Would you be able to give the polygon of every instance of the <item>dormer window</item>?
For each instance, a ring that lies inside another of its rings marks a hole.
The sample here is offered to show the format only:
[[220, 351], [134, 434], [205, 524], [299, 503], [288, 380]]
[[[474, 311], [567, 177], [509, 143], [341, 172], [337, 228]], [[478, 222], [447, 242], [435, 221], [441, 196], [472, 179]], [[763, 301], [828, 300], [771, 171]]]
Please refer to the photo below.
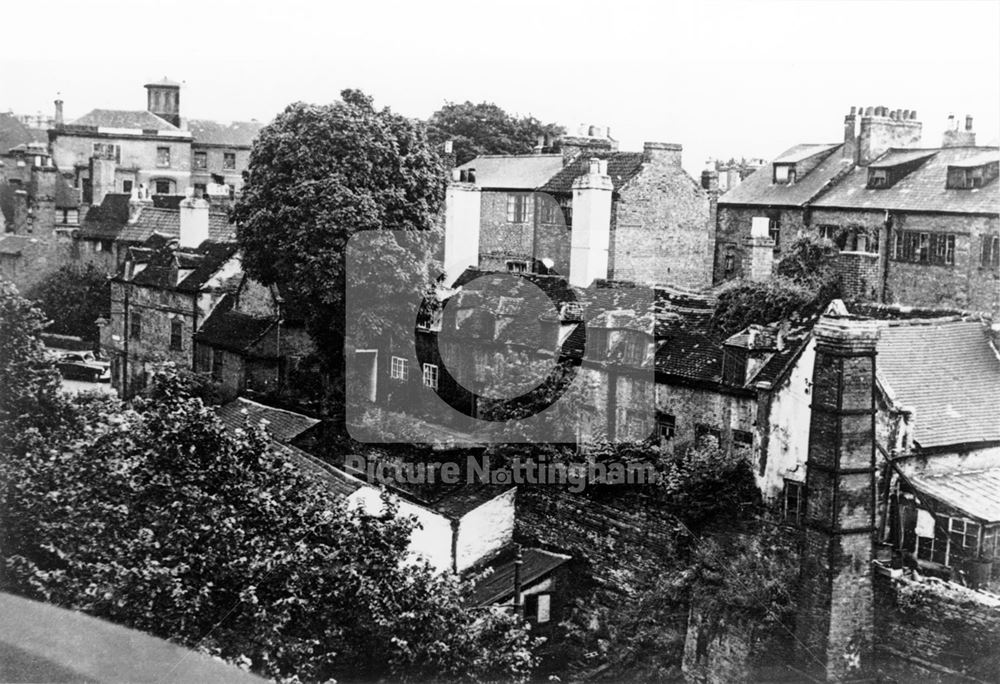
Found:
[[889, 187], [889, 177], [888, 170], [884, 168], [874, 168], [869, 169], [868, 188], [873, 189]]
[[950, 189], [980, 189], [998, 177], [999, 162], [984, 163], [967, 165], [957, 165], [949, 166], [946, 187]]
[[774, 175], [773, 179], [775, 184], [793, 184], [796, 180], [796, 169], [794, 164], [774, 164]]

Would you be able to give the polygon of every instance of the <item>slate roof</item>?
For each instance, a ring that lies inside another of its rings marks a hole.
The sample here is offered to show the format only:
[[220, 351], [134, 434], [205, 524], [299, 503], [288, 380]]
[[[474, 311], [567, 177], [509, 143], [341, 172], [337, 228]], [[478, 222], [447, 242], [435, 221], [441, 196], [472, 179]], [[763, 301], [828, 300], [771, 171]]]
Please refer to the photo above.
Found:
[[973, 156], [951, 162], [950, 166], [969, 168], [980, 166], [993, 162], [1000, 162], [1000, 149], [995, 148]]
[[274, 319], [257, 317], [231, 310], [227, 310], [220, 304], [204, 322], [195, 335], [195, 339], [198, 343], [239, 353], [245, 353], [269, 331], [278, 322]]
[[264, 405], [244, 398], [237, 399], [216, 409], [216, 413], [229, 430], [233, 430], [244, 427], [245, 420], [255, 424], [263, 420], [267, 422], [266, 426], [273, 439], [287, 444], [321, 422], [317, 419], [297, 413]]
[[[196, 292], [217, 273], [236, 252], [235, 244], [218, 243], [206, 241], [196, 249], [186, 249], [181, 252], [170, 249], [164, 236], [153, 235], [145, 244], [153, 246], [148, 249], [132, 249], [132, 255], [141, 257], [146, 266], [128, 282], [140, 285], [181, 292]], [[178, 272], [177, 264], [178, 254], [182, 254], [190, 263], [185, 266], [194, 268], [179, 284], [176, 279]]]
[[787, 150], [778, 157], [771, 163], [797, 163], [818, 154], [832, 151], [838, 144], [801, 144]]
[[919, 492], [964, 512], [986, 523], [1000, 522], [1000, 467], [982, 470], [970, 471], [957, 470], [953, 472], [928, 475], [908, 475], [907, 479]]
[[105, 196], [100, 205], [90, 206], [80, 226], [81, 236], [85, 238], [100, 239], [116, 239], [129, 220], [129, 195], [120, 193], [110, 193]]
[[86, 126], [180, 132], [179, 128], [152, 113], [145, 110], [128, 110], [94, 109], [81, 117], [71, 122], [71, 125], [80, 126]]
[[[926, 150], [931, 156], [925, 163], [887, 188], [867, 189], [867, 168], [858, 167], [811, 204], [816, 207], [960, 213], [1000, 214], [1000, 197], [996, 179], [979, 189], [947, 189], [946, 184], [948, 167], [988, 153], [996, 154], [996, 150], [980, 147], [956, 147]], [[891, 150], [877, 160], [894, 159], [901, 154], [899, 150]], [[908, 150], [905, 155], [913, 154]]]
[[12, 115], [5, 113], [0, 113], [0, 155], [5, 155], [11, 148], [35, 141], [36, 137], [27, 126]]
[[[509, 560], [493, 565], [493, 572], [476, 584], [471, 597], [472, 605], [481, 606], [494, 604], [513, 596], [515, 559], [511, 558]], [[522, 551], [522, 562], [520, 578], [522, 589], [528, 588], [570, 560], [570, 556], [554, 553], [536, 548], [529, 548]]]
[[915, 411], [914, 440], [922, 449], [967, 443], [1000, 441], [1000, 362], [988, 342], [984, 325], [978, 321], [933, 321], [925, 323], [884, 323], [878, 346], [877, 368], [879, 376], [899, 403]]
[[220, 146], [249, 148], [265, 124], [257, 122], [233, 122], [229, 124], [209, 120], [193, 119], [187, 121], [187, 126], [193, 137], [193, 144], [219, 145]]
[[[146, 241], [154, 232], [179, 239], [180, 231], [180, 217], [179, 210], [147, 206], [142, 209], [139, 215], [133, 223], [127, 225], [117, 238], [122, 241], [132, 243], [141, 243]], [[229, 213], [209, 209], [209, 239], [215, 242], [224, 243], [235, 242], [235, 226], [229, 222]]]
[[822, 188], [848, 167], [841, 155], [842, 144], [833, 146], [825, 145], [798, 145], [791, 148], [777, 158], [797, 156], [799, 148], [831, 149], [831, 152], [814, 169], [791, 184], [773, 184], [772, 162], [766, 164], [750, 175], [742, 182], [719, 197], [719, 205], [753, 205], [800, 206], [813, 199]]
[[475, 169], [477, 186], [488, 189], [534, 190], [543, 185], [564, 167], [562, 154], [530, 155], [482, 155], [458, 167], [460, 169]]
[[575, 179], [588, 172], [590, 157], [608, 160], [608, 174], [612, 181], [614, 190], [617, 191], [641, 170], [643, 159], [643, 152], [618, 152], [602, 151], [582, 155], [563, 168], [538, 189], [539, 191], [554, 194], [572, 192], [572, 185]]
[[884, 154], [870, 164], [867, 168], [890, 168], [925, 159], [933, 155], [937, 150], [912, 150], [901, 149], [897, 150], [892, 150]]

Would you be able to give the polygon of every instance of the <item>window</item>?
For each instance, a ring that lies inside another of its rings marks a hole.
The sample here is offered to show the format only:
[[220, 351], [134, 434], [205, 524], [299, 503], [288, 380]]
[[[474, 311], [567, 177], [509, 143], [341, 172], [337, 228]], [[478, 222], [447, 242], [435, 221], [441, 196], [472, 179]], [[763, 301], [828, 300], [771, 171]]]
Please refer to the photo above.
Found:
[[202, 183], [195, 183], [194, 186], [195, 192], [195, 196], [202, 198], [206, 196], [207, 192], [207, 185]]
[[566, 227], [569, 228], [572, 226], [572, 217], [573, 213], [572, 204], [572, 197], [560, 197], [558, 203], [562, 212]]
[[223, 378], [225, 352], [220, 349], [212, 349], [212, 361], [211, 376], [213, 381], [221, 382]]
[[724, 258], [724, 272], [727, 277], [735, 272], [735, 251], [731, 248], [726, 251]]
[[949, 518], [949, 559], [948, 564], [953, 565], [962, 558], [973, 558], [979, 555], [979, 538], [981, 527], [979, 523], [959, 518]]
[[167, 180], [156, 180], [155, 183], [155, 190], [156, 194], [162, 194], [160, 195], [170, 194], [171, 190], [171, 182]]
[[1000, 525], [993, 525], [985, 529], [983, 544], [981, 551], [982, 557], [1000, 560]]
[[169, 167], [171, 162], [170, 147], [157, 147], [157, 167]]
[[783, 517], [786, 522], [796, 524], [800, 524], [804, 518], [805, 510], [805, 487], [804, 483], [791, 480], [785, 480], [783, 496]]
[[170, 348], [173, 350], [183, 350], [183, 323], [179, 320], [172, 320], [170, 324]]
[[506, 261], [506, 267], [508, 272], [517, 273], [523, 273], [527, 271], [527, 262], [519, 260]]
[[773, 182], [779, 184], [793, 184], [796, 180], [796, 172], [794, 164], [774, 164], [774, 171]]
[[527, 222], [528, 214], [528, 202], [529, 196], [522, 194], [507, 194], [507, 223], [523, 223]]
[[769, 236], [775, 242], [774, 249], [778, 250], [780, 246], [780, 219], [776, 218], [770, 218], [768, 230]]
[[141, 337], [141, 328], [142, 324], [141, 315], [133, 312], [130, 317], [130, 337], [138, 341]]
[[423, 385], [436, 390], [438, 387], [438, 365], [424, 363], [423, 366]]
[[111, 252], [113, 249], [113, 240], [109, 239], [104, 239], [99, 242], [100, 251], [107, 252]]
[[133, 187], [133, 180], [123, 180], [122, 185], [122, 189], [124, 193], [131, 194]]
[[835, 225], [819, 225], [819, 234], [821, 238], [837, 243], [840, 233], [840, 228]]
[[884, 168], [872, 168], [874, 169], [869, 169], [868, 188], [883, 188], [888, 187], [888, 171]]
[[732, 434], [733, 443], [735, 447], [743, 449], [751, 449], [753, 444], [753, 436], [752, 432], [737, 429], [733, 429]]
[[540, 624], [548, 623], [551, 619], [551, 594], [546, 593], [528, 595], [524, 597], [524, 615], [527, 620]]
[[671, 440], [676, 435], [676, 419], [674, 415], [658, 412], [657, 415], [657, 437], [660, 442]]
[[77, 225], [79, 221], [79, 214], [78, 209], [62, 209], [58, 210], [59, 222], [63, 225]]
[[[979, 523], [961, 518], [941, 516], [935, 519], [929, 512], [918, 510], [917, 535], [917, 555], [918, 559], [951, 566], [958, 564], [962, 559], [978, 557], [980, 548], [979, 541], [981, 527]], [[988, 553], [993, 549], [987, 545], [991, 542], [995, 545], [995, 539], [990, 539], [984, 546], [984, 553]], [[924, 515], [930, 519], [923, 526], [920, 519]], [[926, 535], [933, 530], [933, 536]]]
[[906, 231], [900, 231], [895, 234], [895, 240], [893, 252], [895, 260], [916, 263], [942, 265], [954, 265], [956, 238], [955, 234], [933, 234], [924, 232]]
[[997, 269], [1000, 265], [1000, 236], [983, 236], [982, 241], [981, 266], [984, 268], [990, 268]]
[[391, 359], [391, 363], [390, 374], [391, 378], [404, 381], [408, 380], [408, 363], [407, 359], [401, 357], [393, 356]]
[[719, 445], [722, 441], [721, 429], [705, 424], [698, 423], [695, 427], [696, 440], [700, 442], [701, 441], [708, 437], [713, 437]]
[[102, 159], [114, 161], [120, 164], [120, 146], [115, 144], [107, 143], [93, 143], [93, 158]]
[[208, 164], [207, 159], [207, 152], [203, 151], [197, 151], [193, 153], [194, 169], [207, 169]]
[[228, 170], [236, 170], [236, 154], [233, 152], [225, 152], [223, 155], [223, 169]]

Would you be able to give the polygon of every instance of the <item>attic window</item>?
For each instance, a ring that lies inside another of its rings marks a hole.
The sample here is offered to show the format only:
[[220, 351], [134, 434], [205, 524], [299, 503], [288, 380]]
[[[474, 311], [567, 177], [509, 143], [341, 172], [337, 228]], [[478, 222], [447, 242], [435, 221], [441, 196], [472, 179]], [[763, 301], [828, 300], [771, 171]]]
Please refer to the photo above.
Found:
[[796, 170], [794, 164], [774, 164], [774, 173], [773, 180], [775, 184], [793, 184], [796, 180]]
[[883, 188], [888, 187], [889, 183], [888, 170], [884, 168], [874, 168], [869, 169], [868, 188]]
[[977, 189], [983, 187], [997, 177], [1000, 169], [1000, 162], [993, 162], [977, 166], [969, 167], [949, 167], [946, 185], [947, 189]]

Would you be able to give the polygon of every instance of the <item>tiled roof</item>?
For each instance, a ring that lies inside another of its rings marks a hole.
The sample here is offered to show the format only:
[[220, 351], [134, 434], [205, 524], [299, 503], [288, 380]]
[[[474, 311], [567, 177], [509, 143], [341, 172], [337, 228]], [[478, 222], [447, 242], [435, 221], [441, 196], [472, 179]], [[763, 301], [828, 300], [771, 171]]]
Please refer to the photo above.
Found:
[[129, 195], [120, 193], [108, 193], [103, 199], [101, 204], [89, 207], [80, 228], [82, 237], [97, 239], [116, 239], [129, 220]]
[[538, 191], [550, 193], [568, 193], [572, 191], [573, 180], [588, 172], [590, 157], [608, 160], [608, 174], [611, 179], [615, 191], [617, 191], [641, 170], [643, 158], [643, 152], [597, 152], [595, 153], [582, 155], [566, 166], [544, 184]]
[[81, 117], [71, 122], [71, 125], [164, 131], [181, 131], [177, 127], [152, 113], [144, 110], [128, 110], [94, 109]]
[[321, 422], [317, 419], [297, 413], [264, 405], [244, 398], [239, 398], [233, 401], [217, 408], [216, 412], [228, 429], [243, 428], [245, 421], [255, 424], [265, 420], [267, 429], [273, 439], [282, 443], [288, 443]]
[[[117, 238], [122, 241], [133, 243], [141, 243], [148, 239], [154, 232], [173, 237], [180, 237], [180, 215], [178, 210], [155, 207], [144, 207], [134, 222], [127, 225]], [[235, 228], [229, 221], [229, 216], [225, 212], [209, 210], [209, 239], [216, 242], [235, 242]]]
[[265, 124], [257, 122], [234, 122], [227, 124], [209, 120], [192, 119], [187, 121], [187, 126], [193, 137], [193, 144], [223, 145], [233, 147], [245, 147], [249, 148]]
[[[814, 202], [812, 206], [821, 207], [883, 210], [896, 210], [965, 213], [1000, 213], [1000, 193], [995, 179], [984, 187], [975, 189], [947, 189], [946, 184], [948, 166], [960, 164], [968, 159], [981, 156], [988, 151], [996, 155], [996, 150], [979, 147], [954, 147], [926, 151], [932, 155], [925, 163], [887, 188], [867, 189], [868, 177], [867, 169], [862, 167], [855, 169]], [[884, 158], [892, 158], [900, 152], [892, 150]]]
[[542, 155], [486, 155], [480, 156], [458, 167], [460, 169], [475, 169], [477, 186], [488, 189], [533, 190], [543, 185], [564, 167], [562, 154], [544, 154]]
[[261, 318], [230, 310], [220, 304], [205, 321], [195, 335], [195, 339], [198, 343], [239, 353], [245, 353], [278, 322], [270, 318]]
[[927, 475], [910, 475], [906, 478], [917, 490], [930, 497], [944, 503], [986, 523], [1000, 522], [1000, 467], [982, 470], [968, 471], [957, 470], [950, 473]]
[[683, 379], [713, 382], [721, 382], [723, 346], [714, 329], [710, 316], [672, 313], [659, 318], [657, 325], [657, 337], [658, 345], [655, 360], [656, 372]]
[[796, 163], [818, 154], [832, 151], [838, 144], [801, 144], [789, 149], [771, 163]]
[[[510, 559], [492, 566], [493, 572], [477, 583], [473, 590], [471, 601], [473, 605], [482, 606], [496, 603], [513, 596], [515, 559]], [[520, 579], [522, 588], [527, 588], [570, 560], [570, 556], [558, 554], [536, 548], [523, 549]]]
[[796, 150], [802, 147], [832, 149], [827, 157], [808, 173], [790, 184], [776, 184], [772, 182], [772, 163], [766, 164], [750, 175], [740, 184], [723, 194], [719, 199], [719, 204], [793, 206], [800, 206], [809, 201], [830, 181], [847, 168], [840, 152], [842, 145], [832, 146], [798, 145], [783, 153], [779, 158], [796, 155]]
[[[180, 252], [172, 249], [163, 237], [154, 235], [146, 244], [155, 245], [146, 256], [146, 267], [133, 277], [129, 282], [150, 287], [181, 292], [196, 292], [218, 272], [236, 253], [236, 245], [206, 241], [196, 249], [186, 249]], [[191, 272], [177, 283], [179, 253], [195, 263], [186, 264], [192, 267]], [[148, 250], [133, 250], [133, 254], [139, 252]]]
[[878, 347], [877, 368], [880, 377], [899, 403], [915, 411], [914, 441], [921, 447], [926, 448], [979, 442], [1000, 441], [1000, 410], [997, 405], [1000, 394], [1000, 362], [988, 342], [984, 325], [977, 321], [931, 322], [925, 323], [888, 323], [883, 326]]
[[337, 498], [345, 498], [367, 485], [359, 479], [321, 460], [294, 446], [272, 442], [272, 449], [286, 458]]

